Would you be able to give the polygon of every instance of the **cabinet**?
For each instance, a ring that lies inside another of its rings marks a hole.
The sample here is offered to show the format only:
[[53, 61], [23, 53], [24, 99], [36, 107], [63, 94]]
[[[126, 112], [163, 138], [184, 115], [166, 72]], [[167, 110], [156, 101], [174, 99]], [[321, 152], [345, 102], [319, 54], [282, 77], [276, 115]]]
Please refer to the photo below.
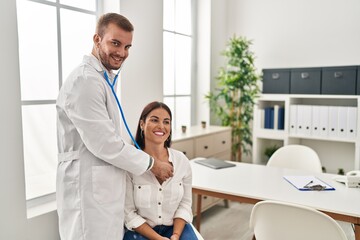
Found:
[[[264, 154], [265, 148], [275, 145], [280, 146], [292, 144], [299, 144], [308, 146], [314, 149], [318, 154], [323, 165], [328, 173], [337, 173], [339, 168], [343, 168], [345, 172], [351, 170], [360, 168], [360, 155], [359, 112], [360, 96], [354, 95], [339, 95], [273, 94], [262, 94], [258, 99], [254, 109], [253, 136], [253, 163], [260, 164], [266, 164], [267, 159]], [[284, 129], [265, 129], [263, 125], [264, 117], [264, 109], [273, 107], [275, 106], [284, 108]]]
[[[182, 133], [181, 130], [173, 131], [172, 140], [172, 148], [176, 149], [183, 152], [190, 160], [197, 157], [215, 157], [224, 160], [230, 160], [231, 156], [231, 127], [211, 126], [207, 126], [205, 129], [200, 126], [193, 126], [187, 129], [186, 133]], [[221, 199], [216, 198], [207, 196], [202, 196], [202, 212], [218, 203]], [[197, 196], [193, 193], [193, 206], [192, 208], [195, 216], [196, 202]]]

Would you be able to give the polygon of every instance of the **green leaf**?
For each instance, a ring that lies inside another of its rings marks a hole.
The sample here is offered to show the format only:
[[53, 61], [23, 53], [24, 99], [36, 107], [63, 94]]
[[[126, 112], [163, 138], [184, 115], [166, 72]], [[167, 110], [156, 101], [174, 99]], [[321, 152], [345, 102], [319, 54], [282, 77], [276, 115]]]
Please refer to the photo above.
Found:
[[259, 96], [260, 92], [259, 83], [262, 77], [261, 75], [256, 73], [255, 60], [255, 54], [249, 49], [253, 42], [243, 37], [237, 37], [235, 34], [227, 43], [225, 49], [221, 54], [226, 57], [227, 61], [226, 65], [220, 68], [216, 80], [216, 87], [214, 91], [207, 94], [205, 98], [209, 100], [210, 109], [220, 120], [223, 126], [231, 126], [232, 130], [232, 160], [241, 161], [241, 151], [249, 155], [252, 144], [252, 137], [250, 125], [253, 118], [253, 107], [255, 103], [255, 99]]

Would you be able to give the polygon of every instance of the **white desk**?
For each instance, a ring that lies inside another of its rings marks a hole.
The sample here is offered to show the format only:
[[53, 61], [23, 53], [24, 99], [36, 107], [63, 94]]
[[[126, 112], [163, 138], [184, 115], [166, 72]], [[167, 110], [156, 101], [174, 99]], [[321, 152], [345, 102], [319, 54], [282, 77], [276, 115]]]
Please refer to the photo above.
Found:
[[[360, 189], [356, 188], [348, 188], [344, 185], [333, 180], [331, 174], [314, 174], [296, 170], [268, 167], [261, 165], [242, 163], [236, 163], [237, 167], [216, 170], [206, 167], [191, 161], [191, 165], [193, 174], [193, 193], [198, 194], [197, 207], [196, 228], [200, 230], [201, 214], [201, 195], [206, 195], [235, 201], [254, 204], [262, 200], [275, 200], [305, 205], [319, 210], [338, 220], [349, 222], [354, 224], [355, 228], [355, 239], [360, 240]], [[286, 175], [313, 175], [334, 187], [336, 191], [299, 191], [282, 177]]]

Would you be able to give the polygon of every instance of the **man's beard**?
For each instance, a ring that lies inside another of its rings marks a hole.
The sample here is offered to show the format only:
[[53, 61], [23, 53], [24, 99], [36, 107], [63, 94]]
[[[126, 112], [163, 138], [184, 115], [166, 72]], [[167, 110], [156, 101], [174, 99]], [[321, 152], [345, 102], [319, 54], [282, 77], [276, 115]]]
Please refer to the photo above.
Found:
[[104, 51], [103, 52], [101, 48], [102, 47], [98, 48], [98, 55], [100, 59], [99, 59], [103, 65], [107, 70], [117, 70], [121, 67], [122, 63], [121, 62], [120, 66], [115, 66], [110, 64], [110, 57], [111, 59], [110, 55], [107, 55]]

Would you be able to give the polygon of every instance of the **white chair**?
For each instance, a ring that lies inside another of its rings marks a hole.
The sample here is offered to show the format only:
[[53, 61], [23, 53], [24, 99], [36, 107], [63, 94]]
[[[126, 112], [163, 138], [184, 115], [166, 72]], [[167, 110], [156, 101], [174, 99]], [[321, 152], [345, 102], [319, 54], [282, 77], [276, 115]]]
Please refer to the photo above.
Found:
[[256, 240], [347, 240], [346, 234], [336, 221], [324, 213], [308, 207], [274, 201], [267, 200], [259, 202], [253, 207], [250, 218], [250, 229], [254, 232]]
[[287, 145], [282, 147], [275, 151], [268, 161], [267, 166], [272, 166], [277, 167], [297, 169], [309, 171], [318, 173], [322, 172], [322, 167], [321, 162], [317, 154], [314, 150], [309, 147], [302, 145]]
[[193, 229], [195, 233], [195, 235], [196, 235], [198, 240], [204, 240], [200, 233], [198, 231], [193, 225], [194, 224], [190, 224]]

